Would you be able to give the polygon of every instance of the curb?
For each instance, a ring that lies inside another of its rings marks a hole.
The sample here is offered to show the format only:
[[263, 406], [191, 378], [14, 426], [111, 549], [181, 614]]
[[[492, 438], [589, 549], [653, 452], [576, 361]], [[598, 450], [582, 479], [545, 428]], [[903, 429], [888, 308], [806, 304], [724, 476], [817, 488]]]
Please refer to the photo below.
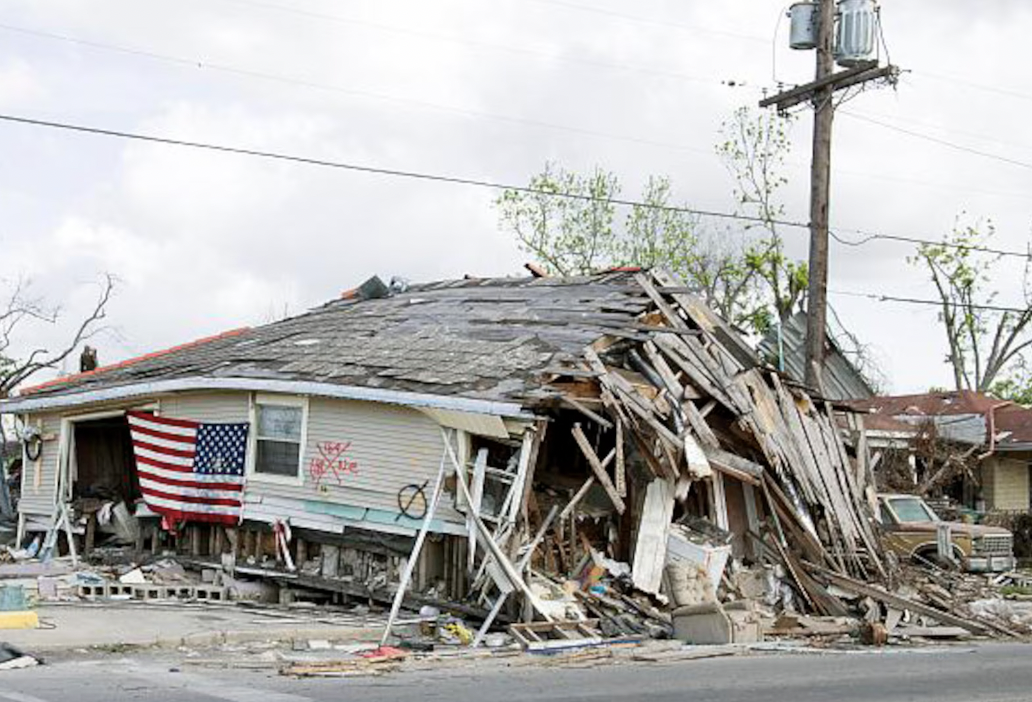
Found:
[[262, 641], [285, 641], [297, 639], [327, 639], [333, 641], [353, 642], [370, 640], [377, 641], [383, 631], [383, 627], [355, 627], [329, 628], [324, 626], [320, 628], [309, 628], [221, 631], [201, 632], [174, 637], [159, 637], [155, 639], [123, 642], [82, 642], [78, 643], [44, 642], [38, 644], [19, 642], [18, 646], [32, 653], [58, 653], [85, 649], [95, 651], [114, 648], [121, 650], [136, 649], [172, 649], [184, 646], [191, 647], [201, 647]]

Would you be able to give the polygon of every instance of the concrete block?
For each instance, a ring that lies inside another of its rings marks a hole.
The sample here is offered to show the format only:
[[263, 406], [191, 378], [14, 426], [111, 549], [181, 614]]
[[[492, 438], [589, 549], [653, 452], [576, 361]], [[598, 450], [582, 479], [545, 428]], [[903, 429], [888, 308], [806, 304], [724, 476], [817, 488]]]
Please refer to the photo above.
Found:
[[716, 645], [733, 643], [733, 630], [732, 623], [718, 603], [708, 603], [677, 608], [673, 613], [674, 637], [689, 644], [704, 645]]
[[199, 600], [218, 601], [223, 601], [227, 599], [226, 592], [226, 588], [222, 586], [210, 585], [199, 585], [193, 586], [195, 598]]

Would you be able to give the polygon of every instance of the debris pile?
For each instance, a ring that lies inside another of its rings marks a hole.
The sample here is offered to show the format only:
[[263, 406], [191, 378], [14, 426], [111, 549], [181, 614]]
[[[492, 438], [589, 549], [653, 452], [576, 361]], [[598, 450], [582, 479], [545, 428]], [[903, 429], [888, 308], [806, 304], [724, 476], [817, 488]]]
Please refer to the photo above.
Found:
[[[693, 643], [757, 642], [764, 635], [856, 636], [877, 644], [902, 623], [904, 636], [935, 635], [934, 626], [977, 635], [1018, 633], [1010, 626], [991, 622], [988, 607], [965, 606], [927, 586], [900, 586], [900, 570], [885, 556], [875, 515], [876, 491], [862, 420], [848, 409], [822, 400], [763, 364], [731, 328], [667, 274], [639, 272], [626, 304], [640, 310], [634, 324], [611, 331], [550, 377], [557, 411], [535, 439], [536, 466], [513, 519], [494, 530], [476, 528], [470, 599], [490, 610], [477, 643], [503, 610], [511, 621], [536, 619], [532, 629], [509, 628], [527, 649], [567, 645], [570, 640], [674, 636]], [[477, 472], [477, 465], [463, 465], [451, 454], [460, 492]], [[586, 477], [578, 483], [569, 480], [571, 463], [583, 463]], [[507, 601], [512, 592], [522, 596], [523, 612]]]

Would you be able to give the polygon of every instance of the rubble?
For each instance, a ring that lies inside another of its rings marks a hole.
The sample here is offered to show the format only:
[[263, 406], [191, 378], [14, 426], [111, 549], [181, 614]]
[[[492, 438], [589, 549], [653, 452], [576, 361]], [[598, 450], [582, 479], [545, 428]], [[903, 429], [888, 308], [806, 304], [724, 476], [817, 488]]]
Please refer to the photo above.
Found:
[[[884, 550], [875, 516], [876, 490], [863, 422], [850, 408], [824, 400], [763, 364], [733, 330], [672, 278], [659, 271], [641, 272], [605, 305], [622, 313], [603, 317], [605, 333], [562, 363], [552, 363], [526, 404], [535, 410], [521, 435], [503, 428], [495, 440], [441, 424], [444, 452], [434, 484], [414, 485], [427, 504], [415, 531], [351, 529], [330, 539], [277, 519], [275, 529], [245, 525], [201, 532], [191, 524], [175, 535], [159, 533], [113, 500], [79, 505], [72, 521], [89, 536], [82, 560], [59, 558], [62, 521], [24, 550], [9, 550], [0, 577], [32, 582], [40, 600], [232, 601], [258, 609], [264, 602], [289, 617], [290, 605], [341, 603], [364, 613], [391, 607], [377, 655], [293, 662], [282, 670], [286, 675], [379, 675], [420, 656], [446, 656], [483, 647], [492, 652], [614, 649], [652, 639], [677, 639], [671, 645], [745, 645], [771, 639], [802, 638], [815, 647], [862, 640], [874, 645], [977, 636], [1022, 636], [1032, 631], [1032, 606], [1006, 596], [1005, 588], [1027, 587], [1018, 575], [1005, 579], [920, 569], [896, 563]], [[433, 534], [435, 511], [447, 498], [460, 518], [458, 534]], [[312, 639], [305, 650], [328, 650], [319, 639]], [[596, 651], [580, 661], [605, 659]]]

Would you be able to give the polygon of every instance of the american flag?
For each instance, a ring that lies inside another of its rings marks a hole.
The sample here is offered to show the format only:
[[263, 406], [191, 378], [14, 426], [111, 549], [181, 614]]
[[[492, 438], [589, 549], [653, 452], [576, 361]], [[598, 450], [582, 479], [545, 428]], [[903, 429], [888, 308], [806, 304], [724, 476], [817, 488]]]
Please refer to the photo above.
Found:
[[149, 413], [127, 412], [141, 490], [145, 502], [152, 511], [162, 515], [169, 524], [185, 521], [198, 521], [237, 524], [241, 514], [248, 424], [213, 424], [156, 416]]

